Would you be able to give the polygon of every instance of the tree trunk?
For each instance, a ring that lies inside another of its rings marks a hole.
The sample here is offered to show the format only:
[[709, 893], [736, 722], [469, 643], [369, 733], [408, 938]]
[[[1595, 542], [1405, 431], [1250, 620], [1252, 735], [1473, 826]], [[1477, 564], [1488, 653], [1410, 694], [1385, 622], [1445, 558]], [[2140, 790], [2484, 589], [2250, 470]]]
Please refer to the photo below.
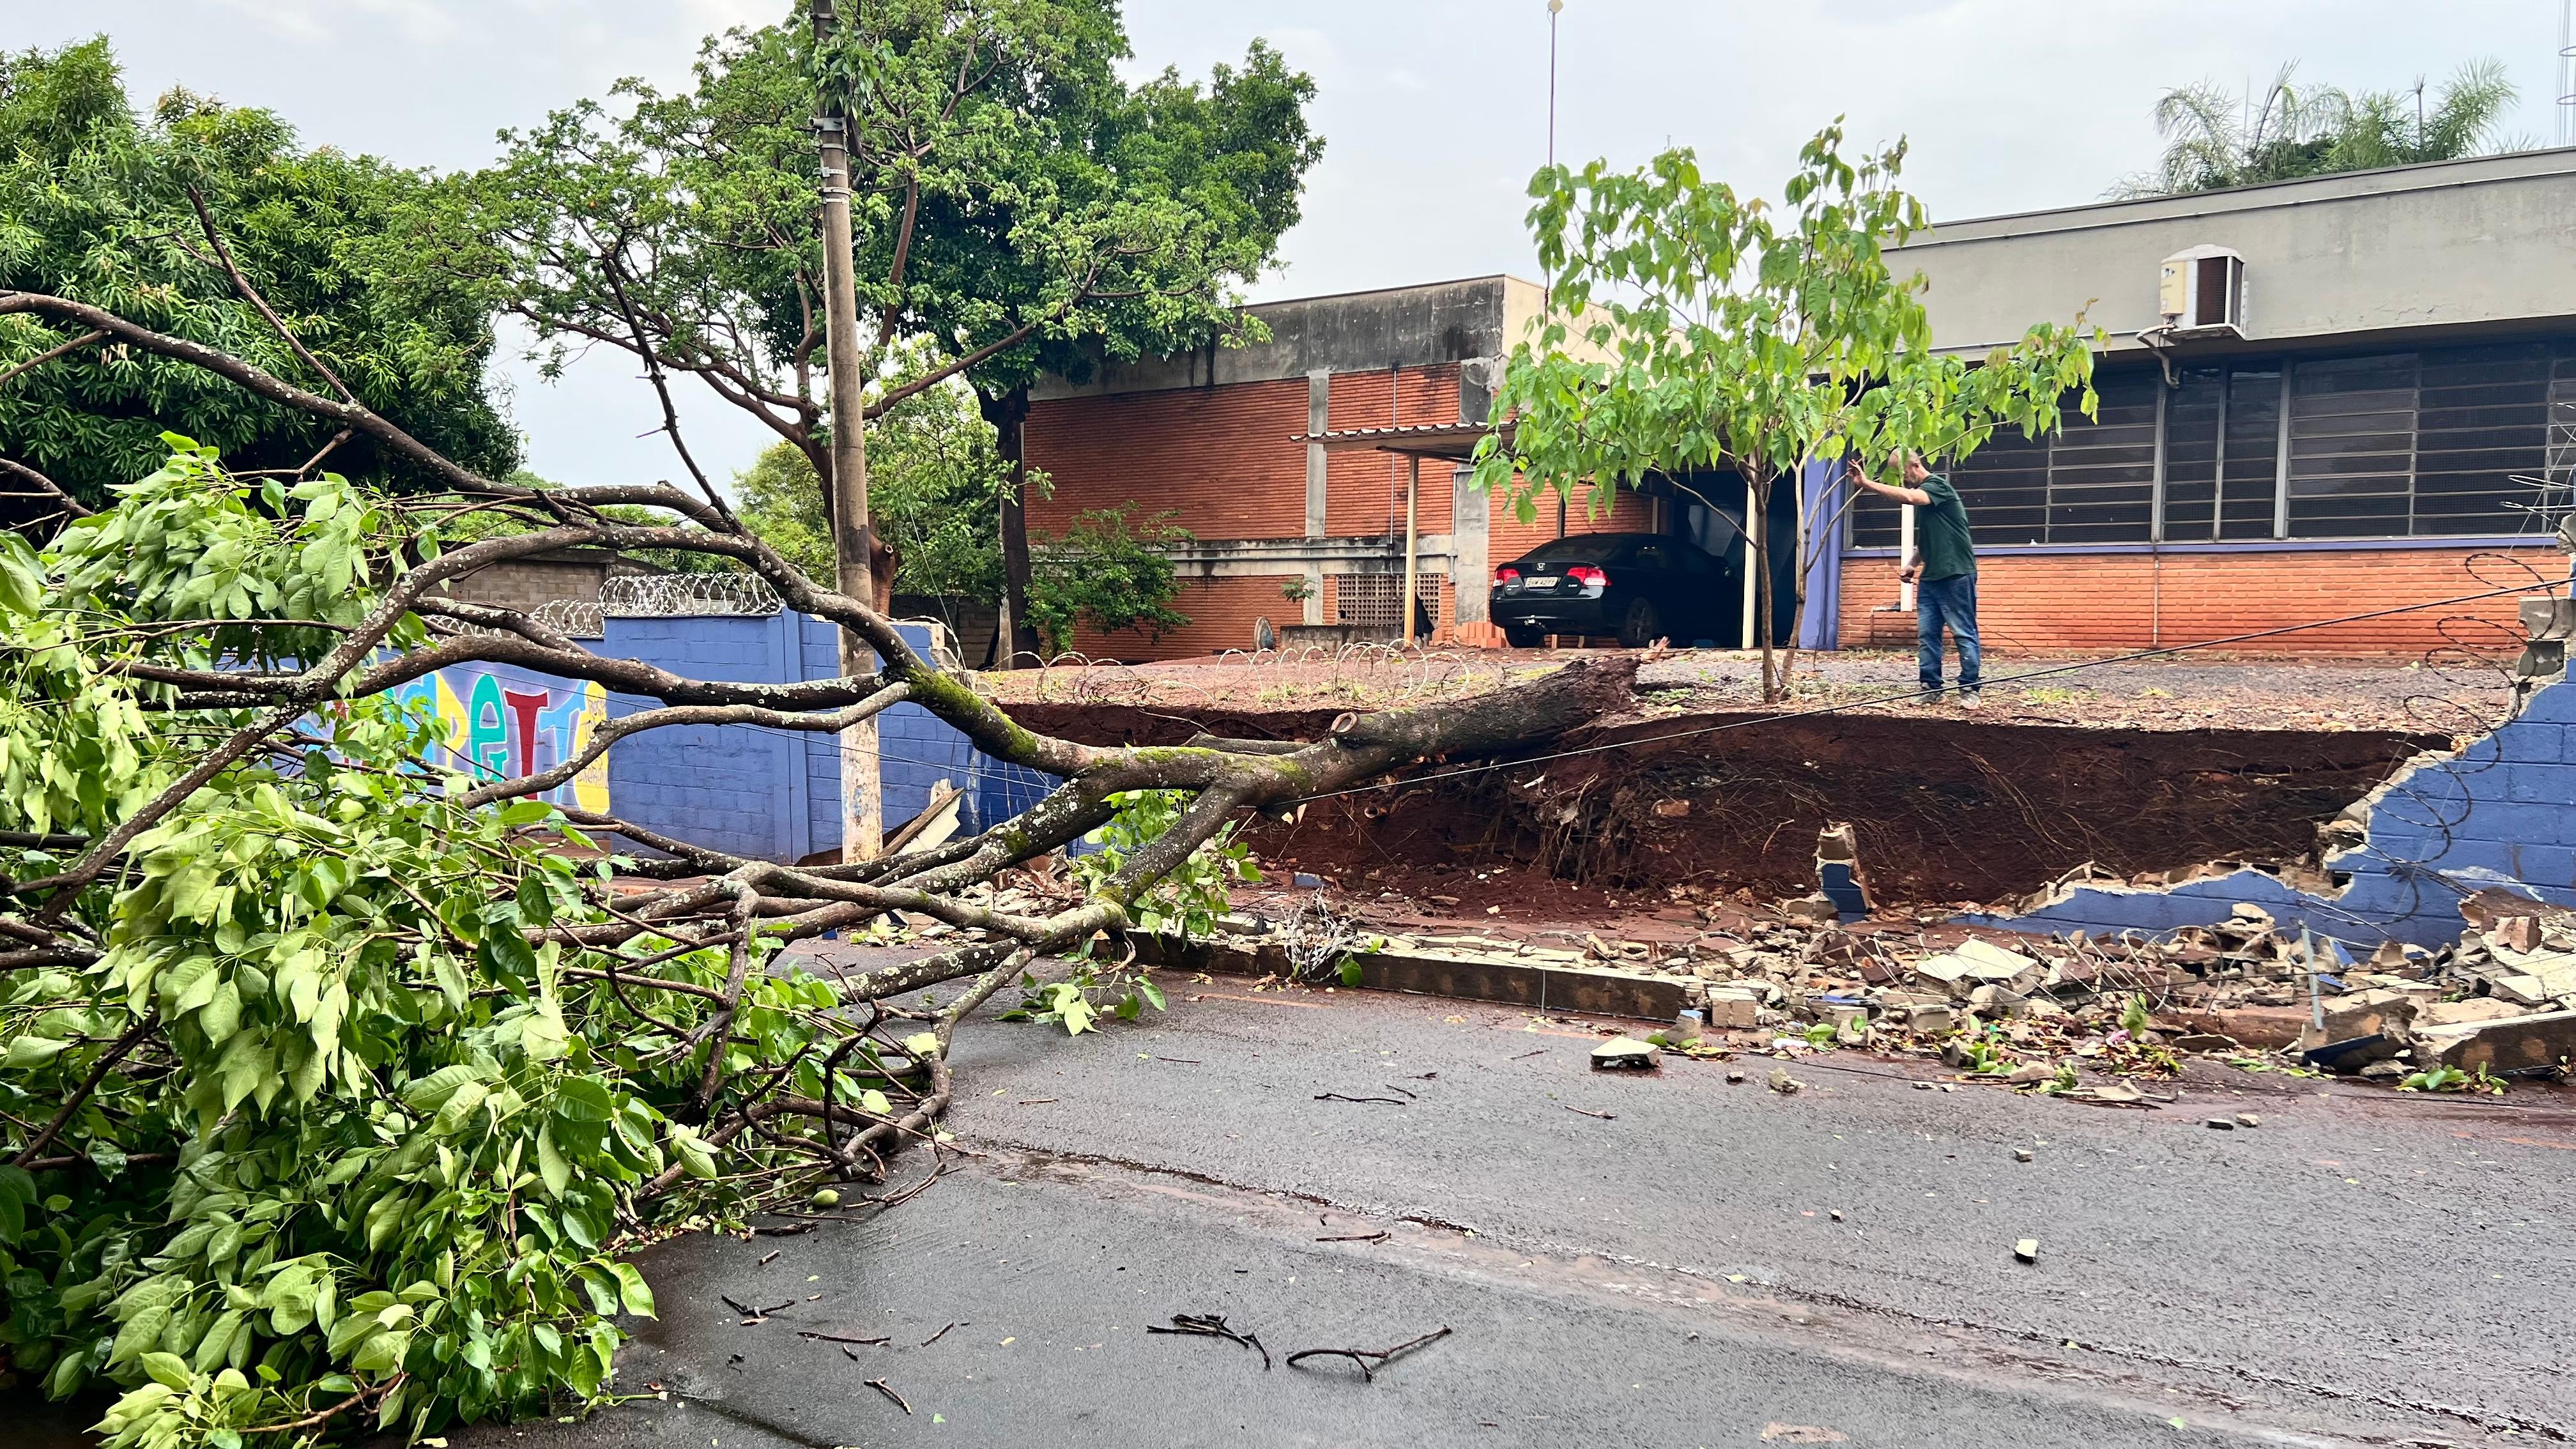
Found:
[[1028, 592], [1032, 576], [1025, 512], [1025, 421], [1030, 403], [1026, 384], [998, 396], [977, 388], [979, 408], [997, 433], [997, 448], [1007, 470], [1006, 487], [999, 505], [999, 533], [1004, 576], [996, 638], [1001, 668], [1014, 668], [1038, 658], [1040, 643], [1029, 617]]
[[1774, 639], [1771, 571], [1769, 567], [1768, 510], [1770, 478], [1757, 475], [1758, 469], [1746, 474], [1748, 558], [1755, 571], [1754, 582], [1755, 625], [1762, 650], [1761, 671], [1764, 702], [1775, 702], [1782, 696], [1774, 670]]

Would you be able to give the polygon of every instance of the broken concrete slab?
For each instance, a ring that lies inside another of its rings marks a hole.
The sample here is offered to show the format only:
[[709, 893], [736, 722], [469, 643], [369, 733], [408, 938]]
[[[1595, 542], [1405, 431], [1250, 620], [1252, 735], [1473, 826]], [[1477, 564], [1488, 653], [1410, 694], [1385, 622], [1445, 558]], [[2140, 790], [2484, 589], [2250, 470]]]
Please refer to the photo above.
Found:
[[1915, 978], [1943, 991], [1954, 999], [1966, 999], [1979, 986], [1993, 986], [2023, 997], [2038, 986], [2045, 969], [2037, 960], [1972, 937], [1953, 950], [1915, 964]]
[[2555, 1067], [2576, 1054], [2576, 1010], [2547, 1012], [2486, 1021], [2424, 1028], [2417, 1036], [2416, 1050], [2418, 1059], [2473, 1072], [2482, 1068], [2498, 1074]]
[[2322, 1001], [2322, 1023], [2312, 1023], [2298, 1042], [2302, 1048], [2319, 1047], [2370, 1036], [2390, 1036], [2401, 1045], [2419, 1007], [2415, 996], [2397, 991], [2364, 991]]
[[1661, 1049], [1652, 1043], [1622, 1036], [1595, 1045], [1590, 1054], [1591, 1064], [1596, 1070], [1650, 1070], [1660, 1067]]
[[2525, 1006], [2493, 996], [2469, 998], [2453, 1002], [2436, 1001], [2419, 1006], [2412, 1025], [2419, 1030], [2439, 1026], [2451, 1026], [2504, 1019], [2532, 1014]]

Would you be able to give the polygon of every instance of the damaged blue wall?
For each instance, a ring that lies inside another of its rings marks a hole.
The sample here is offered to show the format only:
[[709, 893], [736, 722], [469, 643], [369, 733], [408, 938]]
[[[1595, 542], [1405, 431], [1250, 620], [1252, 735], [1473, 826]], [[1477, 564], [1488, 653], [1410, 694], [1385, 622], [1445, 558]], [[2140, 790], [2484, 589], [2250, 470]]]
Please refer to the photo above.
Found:
[[2288, 926], [2367, 947], [2389, 938], [2426, 946], [2457, 939], [2464, 924], [2458, 903], [2477, 891], [2498, 888], [2554, 904], [2576, 906], [2576, 684], [2561, 680], [2532, 691], [2514, 718], [2452, 756], [2405, 768], [2374, 796], [2364, 845], [2337, 853], [2326, 865], [2347, 886], [2333, 895], [2298, 891], [2268, 872], [2250, 869], [2166, 888], [2075, 887], [2063, 899], [2020, 916], [1975, 914], [1958, 918], [1965, 923], [2039, 933], [2140, 931], [2156, 934], [2223, 921], [2237, 902], [2258, 904]]
[[[611, 809], [636, 824], [732, 854], [787, 862], [840, 846], [839, 741], [832, 734], [725, 725], [679, 726], [645, 732], [618, 743], [609, 754]], [[838, 676], [838, 629], [825, 621], [790, 610], [766, 616], [611, 617], [598, 653], [637, 659], [688, 677], [737, 682], [785, 683]], [[1054, 787], [1055, 778], [987, 757], [959, 732], [917, 704], [903, 702], [878, 716], [885, 822], [897, 827], [925, 807], [934, 785], [943, 778], [965, 791], [959, 826], [973, 832], [1022, 812]], [[655, 699], [612, 693], [607, 704], [613, 718], [656, 706]], [[925, 654], [930, 646], [926, 627], [902, 625], [906, 641]]]

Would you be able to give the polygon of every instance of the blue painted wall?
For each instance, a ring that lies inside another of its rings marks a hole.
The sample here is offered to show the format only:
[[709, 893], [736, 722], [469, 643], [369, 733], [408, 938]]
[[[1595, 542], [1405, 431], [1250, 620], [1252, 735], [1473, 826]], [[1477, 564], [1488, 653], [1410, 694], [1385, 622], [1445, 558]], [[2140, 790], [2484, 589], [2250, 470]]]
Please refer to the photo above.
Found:
[[[746, 726], [693, 726], [654, 730], [621, 742], [610, 751], [610, 792], [616, 814], [642, 826], [734, 854], [784, 861], [839, 847], [839, 749], [835, 735]], [[600, 654], [640, 660], [690, 677], [735, 682], [783, 683], [838, 676], [836, 628], [821, 620], [784, 610], [769, 617], [702, 616], [608, 619]], [[935, 784], [943, 778], [967, 792], [960, 825], [975, 831], [1023, 811], [1054, 786], [1054, 778], [994, 760], [917, 704], [894, 705], [878, 717], [885, 818], [897, 826], [924, 808]], [[607, 705], [613, 719], [659, 704], [645, 697], [612, 694]], [[927, 630], [907, 627], [905, 637], [917, 649], [928, 651]]]
[[2532, 691], [2515, 717], [2451, 757], [2403, 769], [2374, 799], [2365, 844], [2336, 854], [2327, 867], [2350, 882], [2335, 895], [2298, 892], [2268, 873], [2251, 870], [2165, 889], [2077, 888], [2063, 901], [2020, 916], [1971, 915], [1964, 922], [2035, 932], [2140, 930], [2156, 934], [2222, 920], [2239, 900], [2260, 905], [2291, 927], [2367, 947], [2390, 938], [2427, 946], [2457, 938], [2464, 924], [2458, 902], [2479, 890], [2501, 887], [2554, 904], [2576, 907], [2576, 682], [2558, 681]]

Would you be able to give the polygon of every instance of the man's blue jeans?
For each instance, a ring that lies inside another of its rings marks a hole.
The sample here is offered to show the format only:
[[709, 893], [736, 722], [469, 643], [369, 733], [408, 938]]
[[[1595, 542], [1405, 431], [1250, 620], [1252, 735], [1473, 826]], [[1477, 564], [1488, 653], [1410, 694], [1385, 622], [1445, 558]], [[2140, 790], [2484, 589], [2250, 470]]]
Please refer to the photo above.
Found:
[[1972, 573], [1949, 578], [1918, 581], [1917, 592], [1919, 681], [1927, 696], [1937, 697], [1943, 688], [1942, 631], [1946, 625], [1955, 641], [1960, 659], [1959, 685], [1963, 692], [1976, 692], [1980, 686], [1981, 655], [1976, 613], [1976, 576]]

